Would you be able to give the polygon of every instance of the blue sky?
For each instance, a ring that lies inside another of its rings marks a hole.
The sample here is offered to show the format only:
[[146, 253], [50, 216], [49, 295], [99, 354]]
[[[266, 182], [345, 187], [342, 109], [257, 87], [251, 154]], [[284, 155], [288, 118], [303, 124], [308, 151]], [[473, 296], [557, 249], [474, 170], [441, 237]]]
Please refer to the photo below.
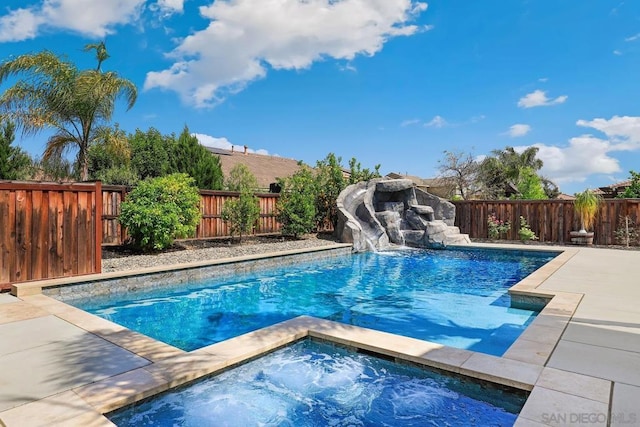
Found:
[[[119, 106], [115, 119], [125, 131], [154, 127], [165, 133], [180, 132], [185, 123], [204, 143], [223, 147], [248, 145], [254, 151], [298, 159], [313, 164], [331, 151], [347, 160], [355, 156], [368, 168], [380, 162], [382, 173], [395, 172], [434, 177], [444, 150], [461, 150], [479, 156], [509, 145], [517, 147], [539, 146], [545, 175], [556, 181], [563, 192], [570, 193], [626, 179], [631, 169], [640, 170], [640, 1], [568, 0], [435, 0], [426, 2], [395, 0], [4, 0], [0, 10], [0, 59], [45, 49], [66, 55], [84, 69], [94, 65], [92, 56], [81, 51], [85, 44], [105, 39], [111, 57], [102, 68], [116, 71], [139, 86], [139, 100], [130, 112]], [[47, 134], [17, 141], [31, 154], [41, 155]]]

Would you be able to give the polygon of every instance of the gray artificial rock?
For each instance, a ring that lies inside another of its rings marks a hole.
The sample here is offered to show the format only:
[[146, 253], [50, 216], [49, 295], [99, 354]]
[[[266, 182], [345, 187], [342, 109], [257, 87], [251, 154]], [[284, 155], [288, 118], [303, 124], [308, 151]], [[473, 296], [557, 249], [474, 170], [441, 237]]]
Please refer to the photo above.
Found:
[[413, 188], [413, 182], [408, 179], [392, 179], [390, 180], [377, 180], [376, 185], [375, 191], [383, 193], [385, 192], [390, 193], [411, 189]]
[[427, 226], [428, 222], [429, 222], [427, 218], [422, 216], [412, 209], [408, 209], [405, 214], [405, 220], [409, 225], [411, 230], [424, 230]]
[[415, 188], [415, 194], [418, 204], [430, 206], [434, 211], [434, 219], [444, 220], [447, 225], [453, 226], [454, 225], [456, 209], [454, 204], [437, 196], [431, 194], [419, 188]]
[[393, 211], [376, 212], [376, 218], [385, 229], [389, 238], [390, 242], [400, 245], [404, 245], [405, 243], [401, 231], [401, 224], [402, 220], [400, 215], [397, 211]]
[[352, 243], [355, 251], [380, 250], [388, 248], [390, 241], [396, 244], [404, 244], [417, 247], [440, 248], [453, 244], [458, 245], [470, 242], [468, 236], [459, 233], [459, 229], [453, 226], [455, 218], [455, 205], [423, 191], [415, 189], [412, 182], [406, 179], [394, 180], [377, 179], [366, 182], [361, 182], [347, 187], [337, 198], [338, 212], [338, 223], [335, 234], [344, 242]]
[[397, 212], [398, 214], [402, 214], [405, 208], [404, 203], [402, 202], [386, 202], [382, 203], [377, 204], [382, 208], [377, 210], [385, 212], [388, 211], [393, 212]]

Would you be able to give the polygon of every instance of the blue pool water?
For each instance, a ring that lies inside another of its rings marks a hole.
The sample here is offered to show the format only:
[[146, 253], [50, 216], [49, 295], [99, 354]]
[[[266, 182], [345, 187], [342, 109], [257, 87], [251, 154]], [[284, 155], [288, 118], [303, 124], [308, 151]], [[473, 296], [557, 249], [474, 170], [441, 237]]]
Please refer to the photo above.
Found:
[[512, 426], [526, 399], [522, 393], [515, 393], [459, 377], [447, 376], [436, 372], [356, 353], [328, 344], [305, 340], [211, 378], [159, 396], [143, 403], [107, 415], [118, 426], [290, 426], [449, 426]]
[[306, 263], [165, 289], [66, 301], [85, 310], [152, 337], [188, 351], [218, 342], [301, 315], [309, 315], [495, 355], [502, 355], [535, 316], [536, 312], [511, 308], [507, 289], [554, 257], [555, 253], [483, 250], [405, 250], [376, 253], [363, 253], [327, 260]]

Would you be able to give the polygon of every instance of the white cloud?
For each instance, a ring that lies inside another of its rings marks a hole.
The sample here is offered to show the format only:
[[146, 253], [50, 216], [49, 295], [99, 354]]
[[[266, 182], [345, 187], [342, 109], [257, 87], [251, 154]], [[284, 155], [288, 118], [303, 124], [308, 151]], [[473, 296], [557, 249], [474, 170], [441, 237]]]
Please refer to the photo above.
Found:
[[404, 120], [400, 125], [401, 127], [405, 127], [418, 124], [422, 121], [419, 119], [407, 119], [409, 120]]
[[[244, 146], [240, 145], [235, 145], [231, 143], [228, 139], [224, 137], [220, 138], [204, 134], [196, 133], [191, 134], [197, 138], [201, 145], [213, 148], [217, 148], [231, 151], [233, 146], [234, 151], [239, 152], [244, 152]], [[265, 149], [260, 149], [256, 150], [249, 148], [246, 150], [250, 153], [266, 155], [269, 155], [269, 152]]]
[[91, 37], [103, 37], [114, 32], [113, 27], [117, 25], [129, 23], [139, 15], [146, 0], [43, 0], [42, 4], [26, 8], [15, 9], [0, 18], [0, 41], [20, 41], [36, 37], [42, 29], [55, 28], [73, 31]]
[[638, 39], [640, 39], [640, 33], [638, 33], [634, 35], [626, 38], [623, 40], [626, 42], [632, 42]]
[[616, 49], [616, 51], [615, 49], [612, 53], [617, 56], [623, 55], [622, 54], [622, 52], [621, 51]]
[[511, 126], [507, 132], [508, 135], [512, 137], [520, 137], [524, 136], [530, 132], [531, 130], [531, 126], [526, 124], [515, 124]]
[[157, 0], [157, 4], [160, 8], [162, 10], [169, 12], [178, 12], [182, 13], [184, 8], [184, 0]]
[[545, 77], [543, 78], [539, 78], [538, 81], [542, 83], [546, 83], [549, 79]]
[[25, 40], [35, 38], [37, 34], [37, 29], [43, 23], [43, 18], [38, 16], [28, 9], [17, 9], [4, 16], [0, 17], [0, 42], [5, 42]]
[[149, 9], [159, 15], [163, 18], [169, 17], [174, 14], [179, 13], [183, 13], [184, 9], [184, 0], [157, 0], [157, 2], [153, 4], [149, 5]]
[[615, 148], [620, 151], [627, 150], [636, 150], [640, 149], [640, 117], [628, 116], [613, 116], [611, 119], [597, 118], [590, 121], [583, 120], [579, 120], [575, 123], [579, 126], [593, 128], [605, 134], [609, 139]]
[[295, 70], [309, 68], [314, 62], [329, 58], [350, 61], [358, 55], [374, 56], [390, 38], [401, 36], [409, 36], [425, 29], [409, 23], [427, 8], [426, 3], [410, 0], [315, 0], [311, 1], [289, 0], [268, 1], [237, 0], [233, 1], [214, 1], [208, 6], [200, 6], [200, 14], [210, 22], [206, 29], [197, 31], [180, 41], [179, 45], [166, 56], [175, 62], [165, 70], [148, 72], [144, 89], [158, 88], [176, 91], [185, 103], [198, 107], [210, 107], [222, 102], [228, 94], [240, 91], [253, 81], [265, 77], [269, 68]]
[[590, 174], [609, 174], [621, 171], [618, 160], [608, 154], [613, 150], [609, 141], [597, 138], [590, 135], [583, 136], [571, 138], [567, 147], [550, 146], [543, 144], [533, 144], [539, 148], [537, 157], [543, 161], [542, 173], [556, 183], [581, 182], [585, 181]]
[[480, 115], [471, 117], [467, 123], [462, 123], [465, 124], [474, 124], [479, 122], [485, 119], [487, 117], [483, 114]]
[[541, 90], [535, 90], [535, 91], [526, 95], [519, 100], [517, 105], [522, 108], [529, 108], [543, 106], [548, 106], [560, 104], [565, 102], [569, 98], [565, 94], [554, 99], [550, 99], [546, 96], [546, 92]]
[[434, 116], [432, 120], [427, 123], [424, 124], [425, 127], [430, 127], [441, 128], [449, 125], [449, 123], [441, 116], [437, 115], [435, 116]]
[[616, 152], [640, 150], [640, 117], [626, 116], [614, 116], [610, 119], [598, 118], [589, 121], [585, 120], [578, 120], [575, 125], [591, 128], [603, 133], [607, 138], [599, 138], [592, 135], [584, 135], [569, 139], [569, 146], [563, 147], [541, 144], [535, 144], [539, 149], [538, 156], [544, 163], [542, 173], [558, 183], [569, 182], [583, 182], [591, 174], [603, 174], [608, 175], [622, 172], [618, 159], [611, 155]]
[[348, 63], [344, 65], [339, 65], [339, 69], [342, 71], [344, 71], [357, 72], [357, 68], [353, 65], [350, 63]]

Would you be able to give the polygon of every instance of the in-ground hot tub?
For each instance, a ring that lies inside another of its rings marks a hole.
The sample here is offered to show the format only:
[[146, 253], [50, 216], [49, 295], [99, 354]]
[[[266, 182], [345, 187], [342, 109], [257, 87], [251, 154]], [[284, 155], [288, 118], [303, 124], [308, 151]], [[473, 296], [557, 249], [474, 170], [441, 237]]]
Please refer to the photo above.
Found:
[[512, 425], [525, 401], [527, 392], [405, 363], [399, 363], [329, 343], [310, 339], [305, 339], [220, 374], [159, 395], [137, 404], [123, 408], [106, 416], [118, 426], [160, 425], [229, 426], [270, 425], [287, 426], [317, 426], [398, 425], [413, 426], [436, 425], [462, 426], [479, 425]]

